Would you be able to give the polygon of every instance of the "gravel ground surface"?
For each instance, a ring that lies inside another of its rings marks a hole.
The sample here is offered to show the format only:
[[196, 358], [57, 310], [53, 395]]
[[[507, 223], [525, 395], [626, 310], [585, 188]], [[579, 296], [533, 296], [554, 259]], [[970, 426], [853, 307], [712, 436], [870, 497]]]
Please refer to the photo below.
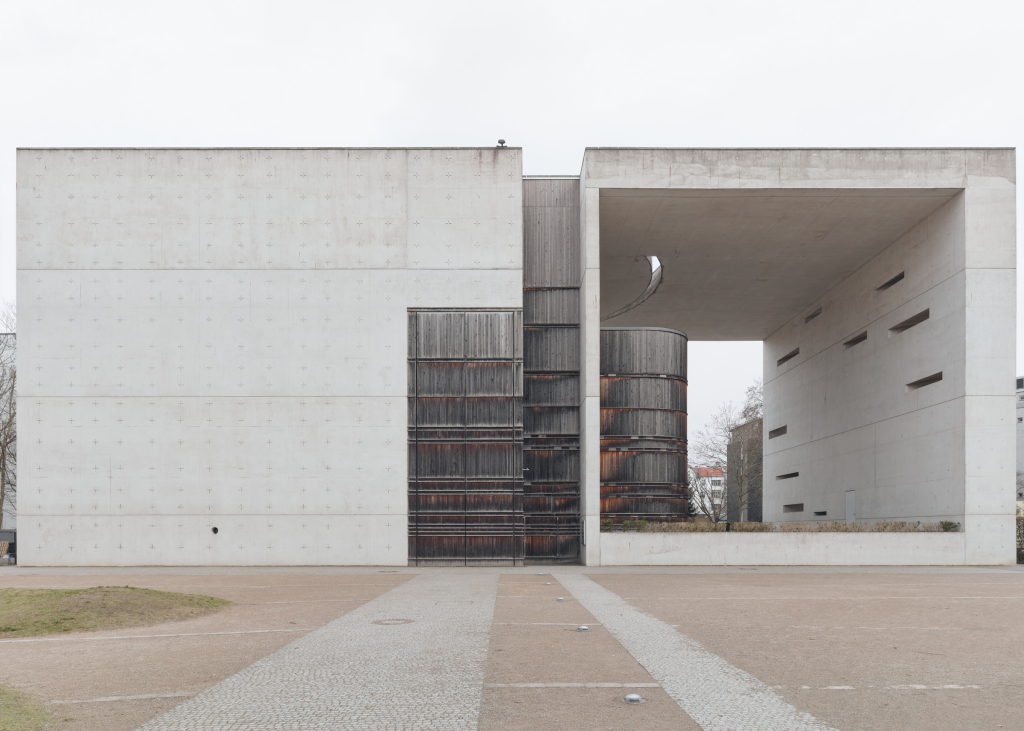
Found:
[[[1023, 728], [1024, 572], [1018, 569], [629, 568], [435, 569], [24, 569], [0, 566], [0, 586], [71, 588], [123, 584], [222, 597], [236, 604], [213, 616], [155, 625], [0, 642], [0, 681], [47, 700], [67, 731], [224, 728], [639, 729], [793, 728], [792, 718], [803, 718], [809, 728], [941, 730]], [[743, 714], [733, 726], [716, 726], [706, 707]], [[642, 706], [621, 703], [627, 692], [643, 695]]]

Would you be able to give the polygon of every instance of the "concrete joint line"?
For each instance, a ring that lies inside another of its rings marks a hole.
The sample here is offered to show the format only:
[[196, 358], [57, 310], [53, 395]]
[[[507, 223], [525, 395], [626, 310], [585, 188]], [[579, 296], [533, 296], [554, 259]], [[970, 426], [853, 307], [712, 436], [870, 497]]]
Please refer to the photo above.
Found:
[[58, 700], [47, 701], [47, 705], [58, 705], [88, 703], [129, 701], [171, 698], [176, 698], [180, 697], [185, 698], [195, 696], [197, 691], [190, 692], [177, 692], [121, 696], [105, 697], [89, 699], [80, 699]]
[[43, 642], [105, 641], [110, 640], [128, 640], [162, 638], [207, 636], [216, 635], [235, 635], [254, 634], [308, 632], [313, 631], [317, 628], [291, 628], [287, 629], [279, 629], [212, 632], [165, 634], [114, 636], [78, 636], [44, 637], [0, 640], [0, 644], [13, 643]]
[[555, 577], [623, 646], [651, 675], [674, 701], [705, 731], [734, 731], [747, 729], [761, 731], [837, 731], [831, 727], [788, 703], [769, 686], [710, 652], [666, 623], [638, 610], [619, 596], [580, 574], [566, 574]]

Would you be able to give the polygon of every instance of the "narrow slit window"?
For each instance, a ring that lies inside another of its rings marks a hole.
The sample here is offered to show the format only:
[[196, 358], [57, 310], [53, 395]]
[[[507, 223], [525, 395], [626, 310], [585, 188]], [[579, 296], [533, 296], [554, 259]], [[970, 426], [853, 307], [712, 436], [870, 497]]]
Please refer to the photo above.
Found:
[[777, 367], [782, 365], [786, 362], [794, 358], [798, 355], [801, 349], [797, 348], [785, 355], [777, 361]]
[[845, 348], [848, 349], [866, 340], [868, 336], [866, 331], [858, 335], [857, 335], [844, 343]]
[[783, 480], [795, 478], [799, 476], [800, 472], [791, 472], [793, 473], [788, 473], [776, 476], [776, 480]]
[[827, 515], [827, 511], [814, 511], [814, 515], [818, 517], [828, 516]]
[[882, 291], [886, 290], [890, 288], [905, 278], [905, 272], [901, 272], [895, 276], [878, 287], [876, 291]]
[[818, 307], [815, 311], [806, 316], [804, 322], [806, 324], [817, 317], [822, 313], [822, 307]]
[[1016, 381], [1016, 390], [1020, 390], [1024, 389], [1024, 378], [1017, 378]]
[[804, 503], [796, 503], [794, 504], [783, 504], [783, 513], [795, 513], [804, 511]]
[[897, 324], [890, 328], [890, 334], [903, 332], [929, 319], [930, 317], [930, 308], [916, 314], [909, 318]]
[[907, 391], [917, 390], [918, 389], [940, 381], [943, 379], [943, 372], [939, 372], [923, 378], [922, 378], [910, 383], [906, 384]]
[[769, 431], [769, 439], [773, 439], [786, 434], [788, 425], [785, 425]]

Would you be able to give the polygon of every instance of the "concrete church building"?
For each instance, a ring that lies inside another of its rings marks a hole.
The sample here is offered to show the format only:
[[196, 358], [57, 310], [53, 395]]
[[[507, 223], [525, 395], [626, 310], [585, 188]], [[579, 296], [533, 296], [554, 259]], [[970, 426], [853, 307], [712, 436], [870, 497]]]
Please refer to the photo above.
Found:
[[[1013, 149], [586, 149], [580, 174], [524, 178], [520, 148], [434, 149], [22, 149], [17, 154], [20, 472], [19, 561], [24, 565], [343, 565], [722, 562], [1013, 563], [1015, 491], [1015, 161]], [[673, 519], [685, 514], [686, 340], [764, 340], [764, 520], [953, 520], [963, 527], [951, 534], [601, 534], [600, 519]], [[702, 558], [685, 551], [727, 540]], [[779, 555], [755, 541], [789, 541]]]

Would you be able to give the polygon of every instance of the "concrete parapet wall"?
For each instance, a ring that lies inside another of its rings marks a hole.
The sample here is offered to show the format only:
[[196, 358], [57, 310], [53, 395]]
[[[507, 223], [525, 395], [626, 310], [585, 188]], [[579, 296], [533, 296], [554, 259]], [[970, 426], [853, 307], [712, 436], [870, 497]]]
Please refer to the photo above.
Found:
[[601, 566], [738, 565], [791, 566], [928, 565], [965, 565], [965, 533], [874, 533], [601, 533]]

